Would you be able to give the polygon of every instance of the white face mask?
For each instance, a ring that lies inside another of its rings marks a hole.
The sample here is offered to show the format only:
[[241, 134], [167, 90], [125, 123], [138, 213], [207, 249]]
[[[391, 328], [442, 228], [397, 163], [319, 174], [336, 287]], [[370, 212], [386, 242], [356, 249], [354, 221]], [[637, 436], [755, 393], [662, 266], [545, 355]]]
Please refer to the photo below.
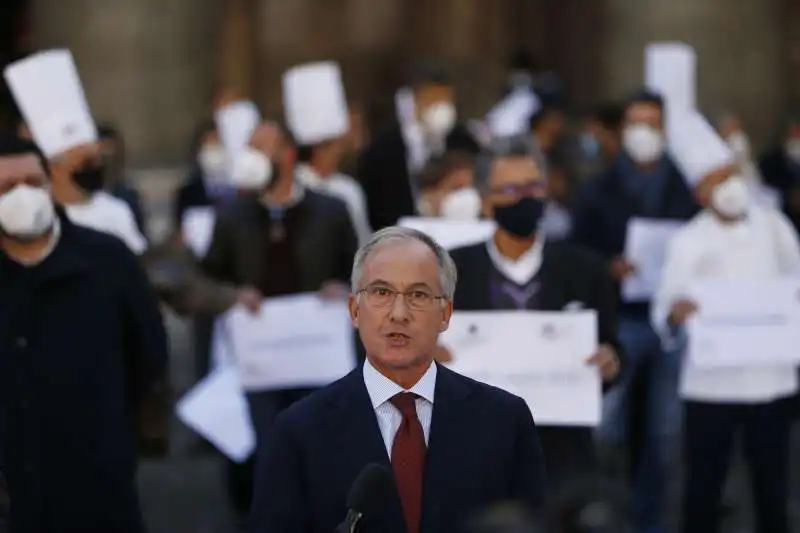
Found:
[[439, 102], [432, 105], [423, 111], [421, 118], [423, 125], [429, 134], [439, 137], [445, 136], [452, 130], [456, 123], [457, 115], [455, 106], [449, 102]]
[[441, 217], [453, 220], [475, 220], [479, 218], [481, 207], [481, 199], [477, 189], [470, 187], [459, 189], [447, 194], [441, 201], [440, 210]]
[[251, 147], [248, 147], [234, 155], [232, 159], [231, 180], [236, 187], [241, 189], [256, 190], [260, 190], [267, 186], [271, 182], [273, 168], [271, 162], [264, 153]]
[[712, 192], [711, 199], [711, 206], [718, 212], [724, 216], [732, 218], [736, 218], [741, 216], [746, 213], [750, 199], [750, 191], [745, 181], [738, 174], [730, 177], [725, 181], [716, 186]]
[[786, 141], [784, 148], [787, 155], [790, 159], [796, 163], [800, 163], [800, 139], [796, 138], [793, 138]]
[[624, 149], [634, 162], [641, 164], [649, 164], [655, 162], [662, 156], [664, 149], [664, 138], [661, 132], [650, 126], [645, 124], [634, 124], [625, 128], [622, 141]]
[[0, 228], [10, 236], [24, 240], [36, 238], [45, 234], [52, 226], [55, 216], [55, 209], [48, 190], [23, 184], [15, 187], [0, 197]]
[[220, 145], [214, 144], [210, 144], [202, 147], [198, 155], [198, 162], [205, 177], [209, 179], [219, 179], [224, 174], [226, 167], [226, 152]]
[[746, 161], [750, 159], [751, 149], [748, 137], [742, 132], [735, 132], [728, 136], [726, 140], [729, 147], [734, 154], [738, 161]]

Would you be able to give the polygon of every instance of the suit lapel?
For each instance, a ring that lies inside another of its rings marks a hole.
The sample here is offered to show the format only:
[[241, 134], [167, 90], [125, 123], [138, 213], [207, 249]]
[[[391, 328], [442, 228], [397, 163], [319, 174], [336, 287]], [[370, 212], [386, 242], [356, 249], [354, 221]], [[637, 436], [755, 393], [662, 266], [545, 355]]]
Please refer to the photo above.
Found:
[[[360, 365], [342, 381], [343, 390], [331, 400], [331, 431], [337, 432], [339, 445], [336, 449], [336, 457], [333, 461], [348, 485], [352, 482], [366, 465], [375, 463], [385, 466], [392, 472], [392, 467], [363, 378], [362, 368]], [[386, 505], [386, 525], [382, 530], [393, 531], [397, 524], [404, 525], [404, 520], [399, 495]]]
[[432, 417], [424, 480], [421, 531], [424, 533], [440, 531], [439, 512], [453, 482], [454, 472], [459, 472], [465, 465], [457, 464], [459, 455], [451, 452], [470, 440], [470, 420], [464, 399], [469, 395], [470, 389], [467, 381], [459, 379], [456, 374], [442, 366], [438, 365]]
[[559, 261], [557, 257], [557, 251], [552, 244], [545, 242], [542, 254], [542, 264], [540, 268], [539, 281], [540, 290], [539, 297], [539, 306], [542, 311], [560, 311], [566, 303], [566, 298], [565, 289], [563, 281], [563, 265], [559, 265]]

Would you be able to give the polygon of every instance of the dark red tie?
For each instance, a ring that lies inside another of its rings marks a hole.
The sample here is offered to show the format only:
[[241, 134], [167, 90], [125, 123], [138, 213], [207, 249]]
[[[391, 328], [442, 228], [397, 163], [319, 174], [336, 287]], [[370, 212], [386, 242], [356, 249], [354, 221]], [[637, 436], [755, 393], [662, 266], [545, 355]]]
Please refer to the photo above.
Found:
[[417, 415], [415, 403], [417, 395], [412, 393], [405, 392], [395, 395], [391, 400], [392, 404], [402, 413], [402, 421], [395, 436], [392, 448], [391, 458], [405, 519], [407, 533], [418, 533], [420, 528], [422, 501], [423, 477], [427, 449], [422, 426]]

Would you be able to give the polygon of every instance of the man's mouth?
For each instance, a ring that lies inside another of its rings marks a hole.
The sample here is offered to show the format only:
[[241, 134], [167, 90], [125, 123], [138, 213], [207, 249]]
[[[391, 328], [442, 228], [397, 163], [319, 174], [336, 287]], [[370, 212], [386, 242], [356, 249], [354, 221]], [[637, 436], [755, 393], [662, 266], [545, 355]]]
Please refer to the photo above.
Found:
[[397, 332], [393, 332], [386, 335], [389, 339], [396, 340], [410, 339], [411, 338], [407, 335], [402, 333]]

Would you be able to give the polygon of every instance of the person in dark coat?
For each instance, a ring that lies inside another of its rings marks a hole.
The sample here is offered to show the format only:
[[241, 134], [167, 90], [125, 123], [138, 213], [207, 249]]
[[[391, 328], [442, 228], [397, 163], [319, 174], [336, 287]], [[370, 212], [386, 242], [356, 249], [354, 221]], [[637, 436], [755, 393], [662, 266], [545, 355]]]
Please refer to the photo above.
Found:
[[[616, 323], [616, 300], [612, 281], [604, 262], [592, 252], [569, 242], [547, 240], [538, 228], [546, 205], [547, 182], [524, 139], [497, 139], [492, 151], [481, 155], [476, 166], [475, 181], [483, 197], [484, 215], [497, 220], [498, 228], [490, 241], [455, 249], [452, 253], [459, 275], [454, 301], [456, 311], [523, 310], [560, 311], [576, 306], [597, 310], [600, 348], [597, 354], [586, 354], [589, 363], [598, 365], [605, 381], [609, 382], [620, 372]], [[595, 466], [592, 427], [547, 427], [540, 424], [539, 429], [550, 484], [561, 483], [577, 473], [585, 473]]]
[[166, 372], [168, 355], [167, 338], [156, 297], [136, 256], [116, 237], [74, 225], [49, 196], [49, 165], [35, 144], [12, 136], [0, 137], [0, 363], [0, 470], [6, 474], [12, 506], [10, 520], [13, 533], [141, 533], [143, 528], [136, 487], [136, 429], [139, 407]]
[[427, 160], [446, 151], [462, 151], [473, 154], [479, 152], [479, 145], [465, 127], [457, 123], [455, 103], [455, 89], [452, 81], [442, 68], [432, 65], [425, 65], [419, 69], [412, 83], [416, 121], [408, 124], [397, 124], [383, 134], [376, 136], [363, 152], [359, 160], [357, 176], [365, 193], [370, 224], [375, 231], [395, 224], [401, 217], [417, 215], [418, 188], [417, 177]]
[[[610, 166], [598, 176], [587, 181], [577, 196], [573, 217], [572, 237], [578, 243], [596, 252], [608, 263], [615, 281], [620, 283], [637, 268], [624, 256], [629, 221], [636, 218], [678, 221], [687, 221], [700, 209], [685, 179], [667, 154], [664, 132], [664, 101], [660, 95], [642, 90], [629, 99], [624, 112], [622, 135], [622, 151]], [[679, 439], [681, 406], [677, 391], [680, 363], [679, 353], [663, 351], [661, 340], [653, 329], [649, 319], [650, 302], [645, 299], [630, 301], [619, 298], [619, 340], [626, 355], [626, 366], [620, 376], [619, 385], [609, 392], [604, 403], [604, 418], [599, 431], [599, 442], [615, 456], [630, 436], [629, 414], [638, 404], [632, 394], [641, 378], [645, 389], [641, 460], [635, 466], [636, 475], [633, 503], [636, 526], [640, 531], [658, 531], [663, 528], [667, 483]]]

